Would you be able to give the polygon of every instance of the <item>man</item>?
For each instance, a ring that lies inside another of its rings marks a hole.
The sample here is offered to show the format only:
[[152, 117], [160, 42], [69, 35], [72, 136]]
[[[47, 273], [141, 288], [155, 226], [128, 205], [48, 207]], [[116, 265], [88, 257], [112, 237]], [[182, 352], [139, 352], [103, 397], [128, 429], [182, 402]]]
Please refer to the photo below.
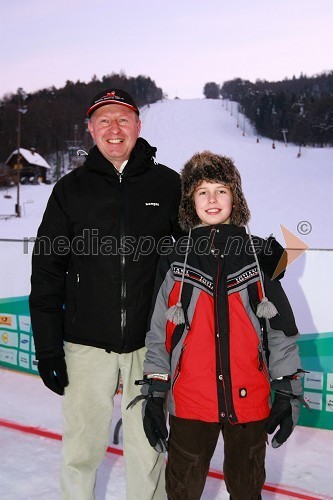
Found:
[[54, 187], [40, 226], [34, 250], [31, 284], [30, 306], [39, 372], [46, 386], [58, 394], [63, 395], [63, 434], [61, 480], [61, 499], [66, 500], [91, 500], [94, 496], [96, 473], [108, 446], [114, 399], [120, 377], [123, 385], [122, 404], [123, 442], [127, 491], [127, 498], [131, 500], [165, 499], [164, 474], [164, 458], [151, 448], [143, 432], [140, 404], [126, 410], [127, 405], [140, 393], [133, 381], [142, 377], [145, 337], [158, 255], [181, 233], [177, 221], [180, 196], [180, 179], [177, 173], [163, 165], [157, 164], [154, 158], [156, 150], [139, 136], [141, 125], [138, 108], [130, 95], [119, 89], [108, 89], [93, 97], [87, 113], [89, 120], [88, 127], [96, 145], [91, 149], [84, 165], [62, 178]]

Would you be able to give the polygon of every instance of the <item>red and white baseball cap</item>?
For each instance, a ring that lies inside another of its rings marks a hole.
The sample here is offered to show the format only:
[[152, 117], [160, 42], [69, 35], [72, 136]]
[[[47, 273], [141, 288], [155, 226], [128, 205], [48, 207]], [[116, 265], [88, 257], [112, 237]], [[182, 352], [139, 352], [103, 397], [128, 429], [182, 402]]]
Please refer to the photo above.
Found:
[[90, 102], [90, 106], [87, 112], [87, 116], [90, 118], [94, 111], [100, 107], [105, 105], [116, 104], [122, 105], [134, 111], [139, 115], [139, 110], [134, 101], [132, 97], [126, 92], [120, 89], [111, 88], [102, 91], [95, 96]]

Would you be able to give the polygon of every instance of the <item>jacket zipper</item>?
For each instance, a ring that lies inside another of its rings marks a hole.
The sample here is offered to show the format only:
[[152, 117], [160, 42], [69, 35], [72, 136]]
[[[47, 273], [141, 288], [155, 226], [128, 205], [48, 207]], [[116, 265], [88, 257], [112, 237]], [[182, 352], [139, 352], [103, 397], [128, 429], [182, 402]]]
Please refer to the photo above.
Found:
[[[218, 379], [222, 383], [223, 389], [223, 394], [225, 406], [225, 416], [224, 411], [220, 412], [220, 406], [219, 409], [219, 413], [218, 417], [225, 418], [226, 415], [229, 421], [232, 416], [228, 404], [227, 391], [224, 378], [222, 369], [223, 365], [222, 360], [221, 346], [220, 333], [219, 323], [218, 304], [218, 291], [219, 287], [220, 265], [220, 259], [225, 257], [222, 253], [219, 257], [214, 251], [214, 255], [217, 260], [217, 271], [216, 286], [215, 303], [216, 333], [218, 340], [219, 364], [220, 373]], [[228, 316], [228, 303], [226, 303], [225, 310]], [[213, 249], [215, 250], [214, 242], [212, 242]], [[230, 333], [228, 331], [228, 336]], [[230, 343], [230, 337], [229, 339], [229, 343]], [[231, 348], [229, 344], [229, 349]], [[232, 398], [232, 395], [229, 396]]]
[[[127, 323], [126, 312], [126, 297], [127, 293], [126, 286], [125, 273], [126, 259], [123, 253], [120, 257], [120, 278], [121, 276], [120, 283], [120, 325], [122, 340], [123, 349], [126, 349], [125, 337], [126, 321]], [[125, 236], [124, 231], [124, 227], [123, 210], [121, 210], [120, 227], [120, 243]], [[119, 184], [121, 184], [122, 180], [123, 173], [117, 172], [119, 180]], [[123, 202], [121, 194], [120, 192], [120, 196], [121, 206]]]
[[[217, 270], [216, 287], [215, 306], [216, 328], [216, 334], [218, 338], [219, 363], [220, 372], [219, 379], [223, 386], [224, 399], [226, 411], [227, 414], [229, 414], [227, 401], [226, 394], [226, 388], [222, 371], [222, 365], [223, 367], [222, 358], [220, 340], [219, 320], [218, 317], [218, 288], [219, 284], [220, 266], [220, 262], [219, 257], [215, 257], [217, 258]], [[219, 411], [219, 417], [221, 416]], [[223, 257], [222, 254], [221, 257]]]

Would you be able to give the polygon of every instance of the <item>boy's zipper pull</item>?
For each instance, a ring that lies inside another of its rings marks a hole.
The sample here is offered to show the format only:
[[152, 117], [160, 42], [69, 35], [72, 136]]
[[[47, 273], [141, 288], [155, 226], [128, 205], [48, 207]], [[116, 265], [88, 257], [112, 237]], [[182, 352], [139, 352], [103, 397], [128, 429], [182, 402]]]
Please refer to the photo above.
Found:
[[184, 310], [185, 326], [187, 330], [190, 330], [190, 325], [188, 317], [187, 310]]

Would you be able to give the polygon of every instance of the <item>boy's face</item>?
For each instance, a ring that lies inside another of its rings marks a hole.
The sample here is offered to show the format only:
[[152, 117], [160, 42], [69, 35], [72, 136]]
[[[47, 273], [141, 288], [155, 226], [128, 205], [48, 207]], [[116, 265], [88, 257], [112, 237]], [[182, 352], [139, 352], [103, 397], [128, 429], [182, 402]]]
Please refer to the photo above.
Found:
[[193, 197], [196, 212], [199, 218], [204, 225], [229, 224], [233, 206], [233, 197], [230, 188], [224, 184], [220, 183], [213, 183], [206, 181], [202, 181], [195, 190]]

